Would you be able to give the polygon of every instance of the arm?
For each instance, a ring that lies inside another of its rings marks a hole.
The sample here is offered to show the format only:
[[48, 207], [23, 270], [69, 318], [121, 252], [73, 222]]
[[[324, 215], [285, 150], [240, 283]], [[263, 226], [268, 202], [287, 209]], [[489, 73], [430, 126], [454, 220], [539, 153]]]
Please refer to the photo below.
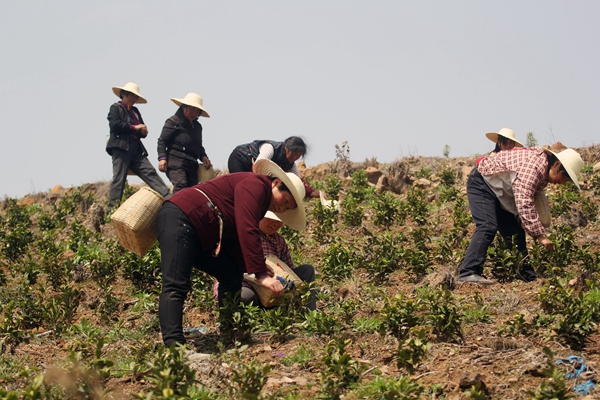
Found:
[[305, 197], [310, 198], [319, 198], [320, 196], [320, 191], [318, 191], [313, 188], [306, 182], [304, 178], [301, 177], [296, 164], [294, 163], [292, 167], [289, 172], [291, 172], [300, 177], [302, 181], [305, 188]]
[[160, 135], [157, 142], [157, 149], [159, 164], [159, 171], [165, 172], [167, 168], [167, 148], [174, 134], [177, 130], [177, 124], [170, 118], [166, 120]]
[[260, 146], [258, 155], [254, 161], [257, 161], [261, 159], [267, 159], [271, 160], [273, 158], [274, 154], [274, 147], [269, 143], [265, 143]]
[[111, 105], [107, 118], [109, 122], [110, 131], [115, 132], [121, 134], [132, 134], [135, 130], [131, 123], [130, 119], [122, 108], [118, 103], [114, 103], [116, 104]]

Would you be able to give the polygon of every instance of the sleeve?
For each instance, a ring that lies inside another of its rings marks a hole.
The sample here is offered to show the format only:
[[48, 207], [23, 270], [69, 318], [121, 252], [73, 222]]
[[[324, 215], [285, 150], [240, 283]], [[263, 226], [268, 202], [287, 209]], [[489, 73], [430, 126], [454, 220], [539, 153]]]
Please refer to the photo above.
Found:
[[109, 122], [110, 132], [116, 132], [122, 134], [130, 134], [134, 132], [134, 130], [132, 127], [130, 119], [126, 115], [121, 108], [116, 102], [110, 108], [109, 113], [107, 118]]
[[267, 159], [271, 160], [273, 158], [274, 154], [274, 147], [269, 143], [265, 143], [261, 145], [259, 149], [259, 153], [255, 161], [257, 161], [261, 159]]
[[278, 242], [278, 248], [279, 252], [278, 257], [292, 269], [296, 268], [295, 267], [294, 263], [293, 263], [287, 242], [286, 242], [284, 237], [278, 233], [276, 233]]
[[202, 133], [203, 135], [203, 130], [202, 125], [198, 123], [199, 127], [198, 128], [198, 135], [199, 139], [198, 141], [199, 149], [199, 153], [198, 151], [200, 161], [202, 161], [202, 158], [206, 156], [207, 158], [207, 155], [204, 147], [203, 146], [203, 138]]
[[545, 233], [545, 229], [542, 224], [538, 213], [535, 207], [534, 198], [536, 188], [542, 179], [544, 179], [544, 174], [531, 165], [525, 165], [522, 171], [521, 170], [513, 182], [513, 191], [515, 198], [515, 202], [518, 214], [524, 229], [529, 235], [536, 237]]
[[259, 222], [266, 211], [270, 203], [272, 194], [269, 186], [261, 179], [257, 175], [256, 178], [252, 177], [244, 180], [235, 187], [234, 194], [234, 209], [238, 239], [240, 245], [246, 268], [246, 272], [250, 274], [260, 274], [266, 272], [267, 268], [265, 263], [259, 227]]
[[177, 130], [177, 123], [172, 120], [174, 119], [170, 118], [166, 120], [160, 135], [158, 139], [157, 147], [158, 159], [164, 158], [163, 159], [167, 158], [167, 148], [174, 134]]

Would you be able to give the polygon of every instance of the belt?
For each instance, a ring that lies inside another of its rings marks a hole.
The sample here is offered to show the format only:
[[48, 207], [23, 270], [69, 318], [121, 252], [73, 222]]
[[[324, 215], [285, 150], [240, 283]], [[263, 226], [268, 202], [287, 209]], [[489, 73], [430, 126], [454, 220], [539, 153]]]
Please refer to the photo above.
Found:
[[210, 199], [203, 191], [198, 188], [194, 188], [199, 192], [205, 196], [208, 201], [206, 204], [213, 211], [215, 216], [219, 219], [219, 238], [216, 249], [212, 253], [212, 257], [218, 257], [220, 252], [223, 232], [223, 215]]

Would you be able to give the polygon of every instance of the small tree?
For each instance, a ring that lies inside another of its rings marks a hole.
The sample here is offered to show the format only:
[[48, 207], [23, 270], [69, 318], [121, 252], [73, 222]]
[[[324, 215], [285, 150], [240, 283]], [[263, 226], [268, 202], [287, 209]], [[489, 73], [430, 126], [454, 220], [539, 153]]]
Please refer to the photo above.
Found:
[[534, 147], [538, 145], [538, 142], [533, 133], [534, 132], [528, 132], [526, 140], [526, 143], [527, 147]]
[[447, 143], [444, 147], [443, 154], [445, 158], [449, 158], [450, 151], [450, 147]]

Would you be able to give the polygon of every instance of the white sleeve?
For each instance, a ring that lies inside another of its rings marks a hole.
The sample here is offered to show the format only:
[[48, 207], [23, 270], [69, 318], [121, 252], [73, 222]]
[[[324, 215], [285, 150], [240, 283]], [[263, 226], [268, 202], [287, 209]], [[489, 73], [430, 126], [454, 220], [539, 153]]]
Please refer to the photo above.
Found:
[[261, 159], [267, 159], [271, 160], [274, 155], [274, 148], [271, 144], [267, 143], [263, 143], [259, 148], [259, 154], [256, 159], [255, 161], [257, 161]]

